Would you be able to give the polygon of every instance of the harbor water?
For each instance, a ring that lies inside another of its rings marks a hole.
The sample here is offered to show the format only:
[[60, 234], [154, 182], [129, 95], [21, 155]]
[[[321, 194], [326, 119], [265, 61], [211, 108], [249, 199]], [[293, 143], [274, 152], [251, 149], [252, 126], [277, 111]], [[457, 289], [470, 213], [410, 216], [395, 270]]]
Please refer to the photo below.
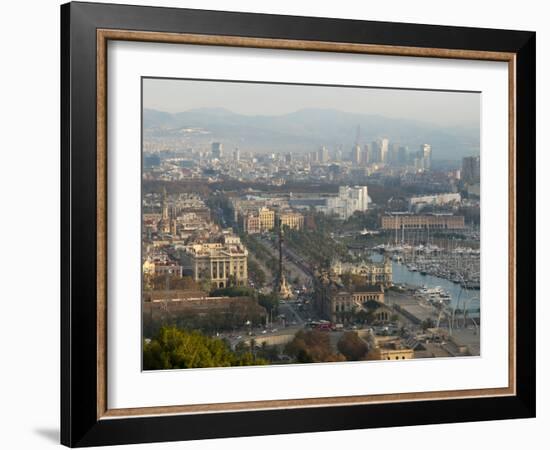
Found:
[[[450, 306], [455, 308], [462, 309], [466, 306], [469, 314], [474, 317], [479, 316], [480, 302], [480, 290], [469, 290], [462, 288], [460, 284], [451, 281], [446, 279], [427, 274], [423, 276], [420, 272], [409, 270], [406, 265], [392, 261], [392, 275], [394, 284], [402, 284], [410, 286], [433, 288], [440, 287], [449, 293], [451, 299]], [[373, 261], [378, 262], [383, 261], [383, 256], [374, 252], [369, 255]]]

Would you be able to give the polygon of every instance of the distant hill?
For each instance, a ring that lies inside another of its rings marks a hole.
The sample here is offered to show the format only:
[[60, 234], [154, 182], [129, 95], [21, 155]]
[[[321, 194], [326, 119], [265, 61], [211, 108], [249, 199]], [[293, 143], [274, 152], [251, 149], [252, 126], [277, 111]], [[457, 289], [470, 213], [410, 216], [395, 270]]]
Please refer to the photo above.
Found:
[[424, 142], [432, 145], [434, 159], [454, 160], [479, 152], [479, 127], [447, 127], [436, 126], [420, 121], [390, 118], [376, 115], [351, 113], [330, 109], [304, 109], [282, 115], [246, 115], [238, 114], [223, 108], [200, 108], [177, 113], [169, 113], [151, 109], [144, 109], [143, 120], [145, 137], [165, 137], [182, 135], [190, 128], [201, 129], [204, 134], [194, 135], [192, 139], [194, 144], [206, 144], [213, 141], [221, 141], [227, 149], [237, 146], [242, 150], [285, 152], [283, 151], [304, 152], [315, 150], [324, 145], [331, 149], [341, 145], [345, 156], [351, 150], [351, 146], [355, 143], [357, 127], [361, 127], [361, 144], [368, 143], [377, 138], [386, 137], [392, 142], [398, 142], [414, 151]]

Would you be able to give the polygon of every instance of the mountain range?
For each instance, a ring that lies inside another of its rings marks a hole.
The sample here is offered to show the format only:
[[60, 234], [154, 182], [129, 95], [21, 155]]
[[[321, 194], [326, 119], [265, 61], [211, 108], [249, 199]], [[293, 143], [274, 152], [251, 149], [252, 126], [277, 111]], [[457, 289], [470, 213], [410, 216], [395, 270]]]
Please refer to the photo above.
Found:
[[422, 143], [432, 144], [433, 159], [457, 160], [465, 156], [479, 153], [479, 126], [438, 126], [419, 120], [390, 118], [377, 115], [352, 113], [331, 109], [304, 109], [281, 115], [249, 115], [239, 114], [223, 108], [200, 108], [177, 113], [172, 113], [151, 109], [144, 109], [143, 116], [144, 138], [181, 138], [193, 145], [205, 145], [213, 141], [222, 142], [227, 150], [236, 147], [246, 151], [271, 152], [310, 152], [324, 145], [330, 149], [341, 147], [345, 156], [357, 140], [359, 128], [359, 143], [364, 144], [385, 136], [392, 142], [396, 142], [408, 146], [410, 151], [417, 150]]

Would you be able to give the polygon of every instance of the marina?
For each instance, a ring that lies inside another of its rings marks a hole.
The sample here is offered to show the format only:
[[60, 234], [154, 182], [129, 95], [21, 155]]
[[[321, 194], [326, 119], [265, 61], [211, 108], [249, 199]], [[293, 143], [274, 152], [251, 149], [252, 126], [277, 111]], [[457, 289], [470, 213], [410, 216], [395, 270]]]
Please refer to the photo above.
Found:
[[[404, 289], [414, 291], [417, 297], [422, 296], [428, 300], [431, 294], [433, 300], [438, 292], [443, 293], [439, 297], [444, 305], [451, 309], [457, 309], [462, 311], [466, 309], [469, 316], [474, 317], [479, 317], [480, 307], [480, 289], [469, 289], [458, 283], [454, 283], [448, 279], [428, 274], [423, 274], [418, 270], [412, 270], [407, 264], [398, 262], [392, 259], [393, 284]], [[383, 255], [377, 252], [371, 252], [370, 256], [373, 261], [378, 262], [383, 259]]]
[[393, 262], [404, 263], [410, 272], [418, 272], [422, 275], [431, 275], [449, 280], [467, 289], [480, 289], [480, 250], [469, 247], [455, 246], [441, 247], [433, 244], [412, 246], [407, 244], [397, 245], [381, 244], [372, 249], [391, 257]]

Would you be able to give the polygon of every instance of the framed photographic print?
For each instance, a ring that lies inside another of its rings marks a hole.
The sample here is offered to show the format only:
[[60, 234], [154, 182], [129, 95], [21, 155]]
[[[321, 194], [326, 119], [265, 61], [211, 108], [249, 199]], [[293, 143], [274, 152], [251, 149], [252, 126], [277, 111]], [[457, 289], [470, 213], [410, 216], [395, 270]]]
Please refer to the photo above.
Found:
[[531, 417], [535, 415], [535, 182], [535, 33], [530, 32], [71, 2], [61, 7], [62, 109], [62, 443], [70, 447]]

